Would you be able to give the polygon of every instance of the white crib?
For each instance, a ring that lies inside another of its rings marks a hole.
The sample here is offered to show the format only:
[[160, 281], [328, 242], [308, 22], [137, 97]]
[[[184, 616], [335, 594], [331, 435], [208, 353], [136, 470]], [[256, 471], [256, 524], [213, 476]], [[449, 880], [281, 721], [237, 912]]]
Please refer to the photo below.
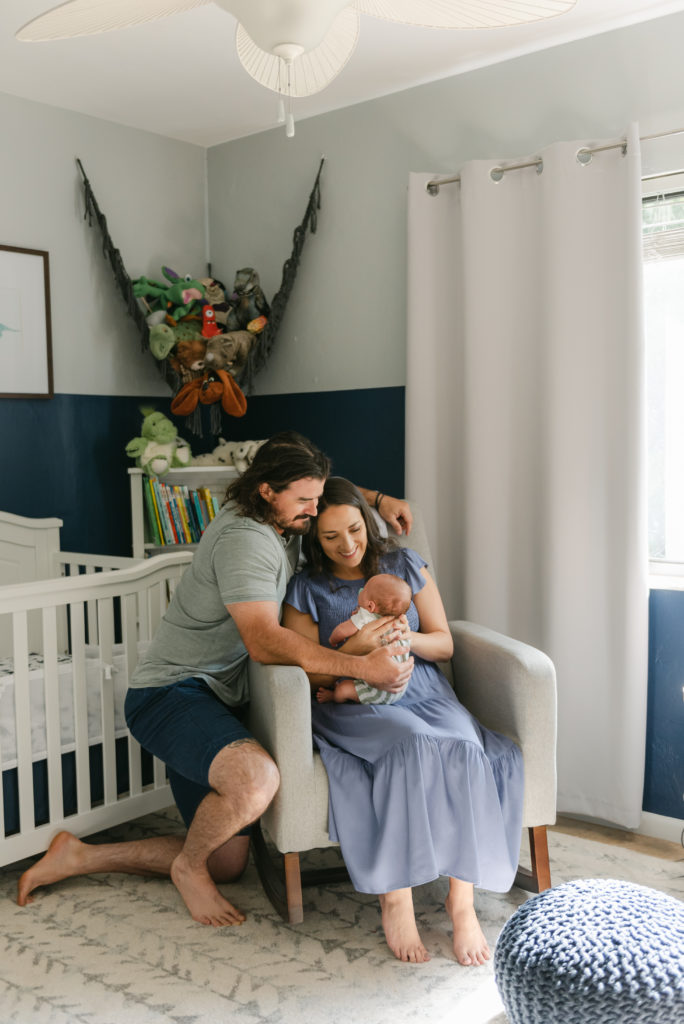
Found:
[[123, 698], [140, 652], [152, 637], [177, 582], [192, 557], [192, 551], [164, 554], [145, 560], [60, 552], [58, 519], [35, 520], [0, 512], [0, 765], [3, 773], [0, 799], [0, 867], [44, 850], [60, 827], [84, 836], [172, 804], [163, 764], [145, 754], [127, 731], [123, 717]]

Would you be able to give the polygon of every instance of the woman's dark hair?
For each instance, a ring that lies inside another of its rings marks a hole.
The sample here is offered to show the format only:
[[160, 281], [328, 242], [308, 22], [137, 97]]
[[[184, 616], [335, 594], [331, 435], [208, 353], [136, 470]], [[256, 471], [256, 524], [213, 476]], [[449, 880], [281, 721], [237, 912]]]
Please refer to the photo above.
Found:
[[229, 485], [224, 500], [236, 502], [239, 514], [269, 524], [273, 518], [271, 505], [260, 496], [259, 485], [266, 483], [276, 492], [281, 492], [295, 481], [306, 478], [326, 480], [331, 468], [330, 460], [308, 439], [293, 431], [285, 431], [272, 436], [257, 452], [253, 462], [239, 478]]
[[[378, 572], [381, 556], [397, 547], [393, 539], [381, 537], [371, 509], [356, 486], [347, 479], [340, 477], [331, 477], [326, 480], [323, 493], [318, 504], [318, 517], [330, 507], [349, 506], [358, 509], [366, 526], [367, 538], [367, 548], [360, 566], [363, 576], [368, 577]], [[318, 518], [312, 520], [311, 531], [303, 538], [303, 548], [308, 564], [314, 573], [327, 574], [332, 572], [332, 567], [320, 544], [318, 537]]]

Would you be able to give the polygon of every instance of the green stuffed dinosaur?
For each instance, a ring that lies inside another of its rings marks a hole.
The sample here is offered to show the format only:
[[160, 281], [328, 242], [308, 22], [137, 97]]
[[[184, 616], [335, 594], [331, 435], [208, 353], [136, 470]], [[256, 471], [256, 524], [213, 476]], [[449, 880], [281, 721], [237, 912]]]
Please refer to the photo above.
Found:
[[133, 294], [138, 298], [142, 298], [152, 310], [161, 310], [168, 314], [175, 320], [187, 315], [194, 309], [197, 302], [204, 298], [205, 289], [203, 284], [189, 275], [182, 278], [174, 271], [164, 266], [161, 270], [169, 283], [161, 282], [142, 277], [133, 282]]
[[189, 466], [192, 456], [190, 446], [182, 439], [177, 436], [177, 430], [173, 422], [160, 412], [153, 411], [144, 416], [141, 431], [141, 436], [133, 438], [126, 446], [126, 455], [136, 459], [136, 464], [148, 475], [162, 476], [170, 469]]

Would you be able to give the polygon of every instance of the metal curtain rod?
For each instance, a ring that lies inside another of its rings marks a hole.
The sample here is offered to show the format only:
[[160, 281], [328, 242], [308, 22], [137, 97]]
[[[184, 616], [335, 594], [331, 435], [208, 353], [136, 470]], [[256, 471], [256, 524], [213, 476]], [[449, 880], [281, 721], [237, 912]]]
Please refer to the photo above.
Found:
[[[529, 161], [503, 166], [496, 166], [492, 168], [491, 175], [494, 180], [499, 181], [506, 172], [535, 166], [540, 174], [544, 163], [540, 156]], [[627, 147], [627, 139], [618, 142], [592, 148], [588, 147], [578, 150], [577, 157], [580, 163], [588, 163], [594, 153], [620, 148], [625, 152]], [[427, 182], [425, 187], [429, 194], [434, 196], [438, 195], [440, 186], [453, 183], [460, 183], [461, 179], [460, 174], [455, 176], [436, 179]], [[684, 134], [684, 129], [676, 129], [640, 137], [641, 142], [653, 140], [675, 135]], [[641, 180], [650, 180], [657, 177], [666, 177], [667, 173], [647, 176]], [[668, 174], [675, 174], [682, 173], [681, 171], [673, 171]]]

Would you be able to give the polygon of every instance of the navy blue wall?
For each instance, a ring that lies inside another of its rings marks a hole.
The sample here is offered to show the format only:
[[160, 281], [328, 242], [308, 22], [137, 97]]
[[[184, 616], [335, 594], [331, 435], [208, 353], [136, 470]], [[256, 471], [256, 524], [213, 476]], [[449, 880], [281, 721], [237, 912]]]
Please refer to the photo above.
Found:
[[[63, 550], [122, 555], [131, 554], [131, 535], [128, 467], [134, 464], [125, 454], [125, 444], [141, 430], [140, 405], [152, 406], [169, 415], [170, 399], [59, 395], [50, 400], [0, 399], [0, 435], [4, 439], [0, 485], [0, 509], [25, 516], [63, 518], [62, 543]], [[314, 440], [333, 460], [334, 473], [351, 477], [356, 483], [397, 495], [404, 495], [404, 388], [387, 388], [255, 397], [249, 398], [247, 414], [239, 419], [224, 417], [223, 435], [232, 440], [261, 439], [283, 429], [295, 429]], [[209, 435], [200, 440], [183, 429], [183, 420], [176, 421], [181, 433], [188, 438], [195, 454], [210, 448], [216, 443]]]
[[684, 818], [684, 591], [655, 590], [650, 593], [649, 624], [649, 670], [646, 768], [643, 808], [647, 811], [677, 818]]

